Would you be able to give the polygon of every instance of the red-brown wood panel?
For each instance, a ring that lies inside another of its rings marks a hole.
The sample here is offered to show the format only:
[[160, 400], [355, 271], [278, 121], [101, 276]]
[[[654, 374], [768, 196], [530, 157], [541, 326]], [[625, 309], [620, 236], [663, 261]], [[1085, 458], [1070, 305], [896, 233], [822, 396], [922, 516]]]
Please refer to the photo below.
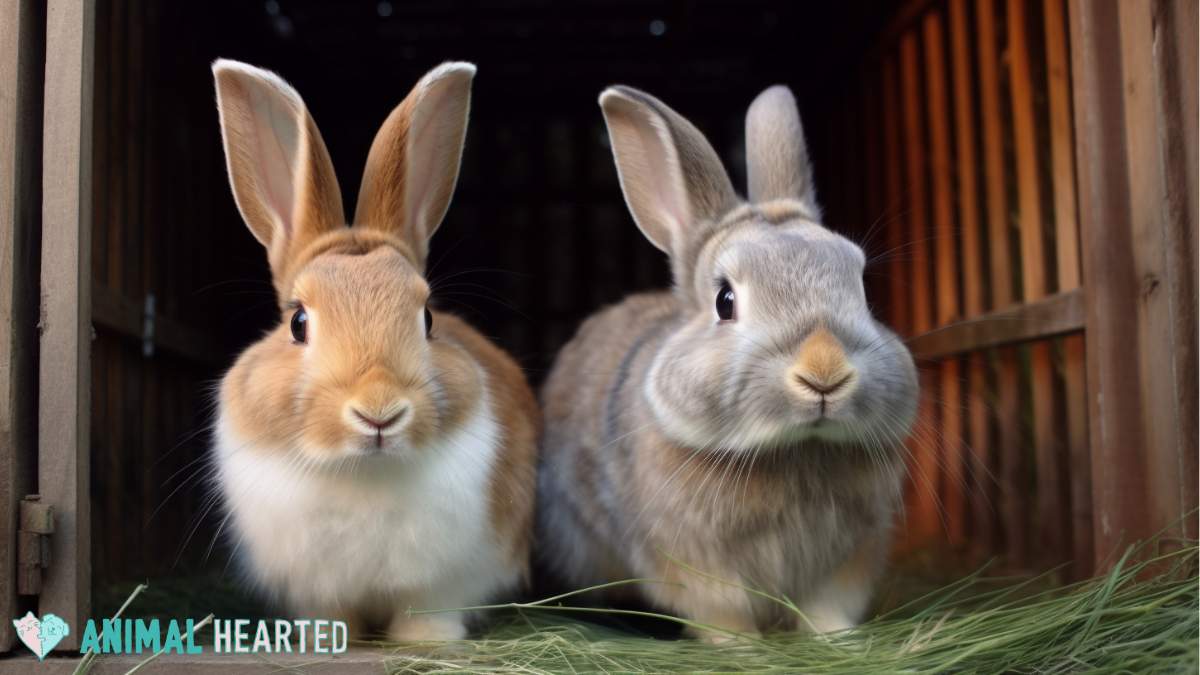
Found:
[[[985, 311], [984, 263], [981, 236], [978, 159], [976, 148], [976, 127], [978, 119], [975, 113], [973, 95], [977, 79], [972, 69], [971, 48], [973, 41], [967, 0], [951, 0], [948, 7], [951, 44], [951, 66], [953, 75], [955, 139], [958, 209], [957, 213], [961, 240], [961, 258], [963, 293], [963, 314], [965, 318], [978, 317]], [[989, 414], [985, 354], [974, 352], [965, 357], [966, 381], [967, 442], [970, 458], [971, 551], [977, 560], [992, 554], [995, 546], [995, 480], [991, 472], [991, 452], [988, 422]]]
[[[923, 19], [923, 37], [931, 183], [935, 269], [935, 326], [945, 326], [960, 318], [958, 263], [951, 154], [951, 130], [943, 19], [938, 11], [930, 11]], [[961, 547], [966, 541], [965, 472], [965, 454], [962, 442], [962, 394], [960, 364], [956, 356], [942, 360], [938, 365], [937, 411], [940, 421], [935, 448], [942, 468], [941, 483], [942, 505], [947, 519], [947, 535], [952, 546]]]
[[[1077, 288], [1081, 285], [1072, 122], [1070, 95], [1070, 65], [1064, 0], [1045, 0], [1043, 4], [1047, 69], [1047, 97], [1048, 103], [1058, 291], [1062, 292]], [[1061, 369], [1064, 388], [1065, 434], [1069, 487], [1072, 578], [1086, 578], [1092, 574], [1093, 564], [1091, 464], [1087, 436], [1084, 335], [1076, 334], [1061, 339]]]
[[[924, 131], [920, 36], [915, 27], [900, 38], [900, 63], [904, 149], [905, 153], [906, 229], [911, 262], [908, 266], [909, 296], [911, 319], [908, 326], [910, 334], [917, 335], [927, 332], [933, 327], [930, 274], [926, 166], [926, 147]], [[932, 539], [940, 531], [942, 515], [938, 495], [937, 438], [934, 373], [923, 363], [921, 369], [921, 398], [918, 408], [917, 428], [909, 444], [912, 456], [910, 471], [912, 482], [909, 513], [909, 534], [917, 541]]]
[[[1017, 212], [1021, 257], [1022, 295], [1025, 302], [1042, 299], [1048, 292], [1046, 273], [1047, 259], [1043, 243], [1045, 239], [1038, 166], [1041, 156], [1037, 138], [1030, 38], [1025, 0], [1007, 0], [1007, 25], [1009, 44], [1011, 107], [1017, 195]], [[1055, 425], [1053, 344], [1043, 339], [1028, 346], [1030, 363], [1030, 390], [1036, 482], [1034, 530], [1035, 550], [1043, 567], [1070, 559], [1068, 503], [1063, 499], [1065, 482]]]
[[[992, 0], [979, 0], [976, 9], [977, 50], [985, 196], [990, 270], [991, 310], [1004, 309], [1013, 303], [1013, 275], [1008, 230], [1009, 210], [1004, 153], [1004, 108], [1001, 97], [998, 33], [996, 7]], [[1020, 564], [1026, 562], [1028, 549], [1024, 486], [1026, 465], [1019, 429], [1019, 392], [1018, 359], [1014, 349], [1006, 347], [995, 350], [992, 361], [996, 386], [996, 415], [994, 421], [998, 436], [998, 504], [1003, 525], [1006, 551], [1013, 563]]]

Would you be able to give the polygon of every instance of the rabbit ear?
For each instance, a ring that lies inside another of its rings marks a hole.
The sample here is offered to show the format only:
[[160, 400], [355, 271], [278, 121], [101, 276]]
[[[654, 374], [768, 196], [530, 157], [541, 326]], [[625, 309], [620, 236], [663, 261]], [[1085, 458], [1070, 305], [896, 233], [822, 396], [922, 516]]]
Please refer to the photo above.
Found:
[[716, 153], [701, 133], [689, 122], [654, 97], [630, 87], [617, 86], [604, 90], [599, 100], [609, 132], [620, 182], [628, 206], [639, 227], [654, 245], [674, 257], [680, 257], [695, 234], [694, 229], [698, 223], [717, 219], [737, 204], [738, 200], [729, 178]]
[[746, 119], [746, 155], [749, 190], [748, 195], [751, 202], [762, 202], [780, 199], [800, 200], [809, 218], [820, 219], [820, 208], [817, 203], [810, 162], [799, 114], [794, 96], [786, 86], [776, 85], [764, 90], [750, 105]]
[[276, 279], [282, 277], [287, 260], [320, 233], [346, 226], [340, 191], [330, 158], [316, 125], [298, 93], [274, 73], [234, 61], [221, 59], [213, 63], [219, 114], [228, 172], [236, 203], [251, 232], [268, 250], [268, 257]]
[[355, 213], [354, 224], [386, 231], [397, 235], [410, 245], [422, 265], [427, 256], [429, 239], [443, 220], [454, 191], [460, 166], [470, 105], [471, 85], [476, 69], [471, 63], [447, 62], [428, 72], [388, 117], [374, 139], [368, 157]]

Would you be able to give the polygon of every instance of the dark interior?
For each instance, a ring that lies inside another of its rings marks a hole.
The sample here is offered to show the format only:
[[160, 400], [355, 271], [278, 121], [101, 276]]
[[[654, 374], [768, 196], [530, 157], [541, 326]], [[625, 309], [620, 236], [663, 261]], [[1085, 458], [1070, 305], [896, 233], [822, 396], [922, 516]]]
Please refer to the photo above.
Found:
[[438, 305], [465, 317], [520, 360], [535, 387], [583, 317], [633, 291], [668, 285], [666, 259], [644, 240], [624, 207], [596, 98], [605, 85], [623, 83], [648, 90], [692, 120], [712, 141], [739, 187], [744, 185], [742, 117], [753, 96], [770, 84], [787, 83], [800, 101], [821, 193], [842, 195], [826, 202], [828, 225], [857, 238], [870, 223], [847, 220], [838, 204], [853, 202], [854, 177], [829, 175], [826, 158], [856, 151], [856, 140], [833, 136], [838, 98], [896, 9], [896, 2], [801, 3], [764, 1], [559, 3], [502, 1], [489, 3], [286, 0], [202, 2], [101, 2], [98, 9], [94, 277], [111, 295], [139, 305], [151, 293], [164, 331], [173, 326], [189, 350], [156, 349], [147, 356], [139, 340], [98, 320], [93, 376], [94, 576], [102, 607], [109, 587], [128, 591], [129, 581], [223, 572], [230, 552], [219, 539], [219, 510], [210, 510], [204, 458], [211, 412], [209, 388], [242, 349], [278, 319], [263, 252], [240, 220], [225, 178], [209, 63], [217, 57], [234, 58], [274, 70], [298, 88], [310, 108], [330, 150], [348, 209], [354, 204], [367, 150], [378, 125], [425, 71], [445, 60], [469, 60], [479, 65], [462, 174], [448, 217], [434, 238], [430, 274]]

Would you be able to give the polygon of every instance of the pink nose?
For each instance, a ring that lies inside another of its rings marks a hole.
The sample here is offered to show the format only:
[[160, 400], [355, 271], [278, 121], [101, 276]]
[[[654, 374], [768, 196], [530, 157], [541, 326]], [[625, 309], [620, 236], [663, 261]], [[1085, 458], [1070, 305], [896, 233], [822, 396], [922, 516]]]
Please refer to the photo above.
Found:
[[408, 412], [408, 407], [406, 407], [385, 419], [380, 419], [364, 413], [356, 408], [352, 409], [353, 414], [361, 421], [375, 429], [376, 431], [381, 432], [386, 430], [401, 420]]

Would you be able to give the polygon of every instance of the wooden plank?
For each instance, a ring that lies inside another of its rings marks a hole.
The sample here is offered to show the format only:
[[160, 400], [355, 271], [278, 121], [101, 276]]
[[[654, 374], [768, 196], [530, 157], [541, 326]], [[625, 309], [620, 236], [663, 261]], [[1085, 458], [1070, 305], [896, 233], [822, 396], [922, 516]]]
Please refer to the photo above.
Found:
[[[1011, 101], [1023, 297], [1026, 302], [1041, 299], [1047, 295], [1046, 260], [1038, 165], [1041, 155], [1037, 139], [1035, 116], [1035, 86], [1032, 79], [1031, 42], [1028, 32], [1025, 0], [1008, 0], [1006, 5], [1009, 43]], [[1033, 438], [1035, 463], [1037, 516], [1034, 520], [1034, 535], [1040, 567], [1048, 567], [1070, 559], [1069, 533], [1070, 519], [1064, 498], [1065, 470], [1060, 459], [1060, 449], [1055, 428], [1053, 345], [1045, 340], [1029, 345]]]
[[[923, 38], [933, 213], [935, 265], [936, 326], [948, 325], [960, 317], [958, 293], [959, 288], [950, 141], [950, 126], [942, 15], [933, 10], [924, 16]], [[939, 376], [938, 398], [940, 423], [936, 447], [942, 470], [941, 498], [946, 521], [948, 539], [952, 547], [960, 549], [966, 542], [966, 504], [964, 455], [962, 427], [962, 396], [959, 363], [957, 359], [947, 359], [938, 364]]]
[[[1162, 117], [1160, 136], [1165, 141], [1164, 156], [1168, 220], [1179, 225], [1172, 230], [1177, 237], [1168, 248], [1173, 268], [1179, 271], [1176, 280], [1175, 326], [1179, 335], [1195, 334], [1194, 328], [1199, 323], [1200, 291], [1196, 286], [1200, 245], [1200, 214], [1197, 193], [1200, 189], [1198, 128], [1200, 120], [1200, 7], [1194, 0], [1172, 0], [1159, 3], [1161, 48], [1154, 52], [1163, 100], [1170, 102], [1159, 110]], [[1200, 355], [1194, 340], [1190, 348], [1177, 354], [1180, 360], [1175, 370], [1177, 386], [1183, 396], [1179, 399], [1183, 437], [1179, 475], [1183, 477], [1199, 475], [1200, 405], [1195, 374], [1200, 368]], [[1186, 479], [1181, 487], [1184, 506], [1195, 508], [1200, 501], [1200, 482]], [[1200, 537], [1200, 516], [1193, 510], [1185, 522], [1185, 537], [1195, 540]]]
[[36, 410], [33, 394], [37, 385], [37, 351], [38, 243], [40, 236], [40, 132], [42, 95], [43, 15], [36, 0], [15, 0], [0, 3], [0, 543], [0, 653], [9, 650], [16, 642], [10, 619], [17, 616], [15, 545], [19, 505], [24, 495], [35, 491], [32, 472], [36, 454]]
[[[344, 653], [324, 655], [291, 653], [273, 654], [268, 658], [261, 654], [218, 653], [209, 648], [202, 653], [193, 655], [165, 654], [143, 671], [149, 673], [169, 673], [173, 675], [209, 675], [215, 672], [226, 672], [241, 675], [277, 675], [281, 673], [303, 673], [311, 675], [377, 675], [395, 668], [398, 663], [409, 664], [421, 662], [417, 659], [399, 658], [380, 649], [352, 645]], [[0, 659], [0, 675], [74, 675], [80, 658], [50, 658], [40, 662], [26, 651], [11, 658]], [[95, 660], [88, 671], [89, 675], [125, 675], [145, 660], [146, 655], [111, 654]], [[201, 619], [202, 615], [188, 618]]]
[[910, 331], [914, 334], [924, 333], [934, 327], [931, 303], [928, 246], [927, 171], [921, 103], [924, 99], [921, 87], [918, 33], [910, 32], [903, 37], [900, 44], [901, 66], [901, 79], [903, 95], [902, 115], [904, 128], [906, 186], [907, 190], [907, 231], [912, 263], [909, 272], [911, 291], [909, 298], [912, 313]]
[[[145, 304], [122, 296], [112, 289], [97, 284], [91, 289], [93, 322], [97, 325], [114, 332], [124, 338], [136, 341], [140, 346], [144, 339]], [[154, 328], [151, 341], [155, 348], [189, 360], [197, 364], [218, 365], [221, 360], [219, 351], [208, 336], [171, 317], [156, 314], [153, 323]]]
[[976, 7], [976, 36], [978, 49], [979, 87], [983, 149], [983, 162], [989, 258], [991, 274], [991, 308], [995, 310], [1007, 307], [1013, 302], [1013, 280], [1008, 230], [1008, 208], [1005, 175], [1003, 124], [1003, 111], [1000, 88], [999, 52], [994, 0], [979, 0]]
[[[1180, 47], [1167, 44], [1175, 30], [1163, 22], [1169, 3], [1159, 1], [1147, 3], [1118, 3], [1124, 99], [1125, 140], [1130, 196], [1129, 222], [1133, 271], [1139, 283], [1137, 322], [1140, 384], [1144, 415], [1144, 454], [1147, 465], [1147, 502], [1149, 524], [1181, 538], [1185, 530], [1181, 518], [1196, 507], [1195, 497], [1197, 441], [1196, 262], [1186, 254], [1194, 245], [1195, 214], [1186, 209], [1185, 188], [1174, 189], [1185, 176], [1184, 157], [1177, 147], [1182, 139], [1171, 133], [1168, 111], [1178, 110], [1180, 93], [1171, 87], [1160, 53]], [[1182, 86], [1196, 88], [1195, 80]]]
[[[1058, 288], [1062, 291], [1078, 288], [1081, 282], [1072, 123], [1070, 104], [1070, 70], [1064, 0], [1046, 0], [1043, 5], [1047, 70], [1047, 96], [1048, 100]], [[1091, 465], [1087, 441], [1086, 397], [1084, 335], [1075, 335], [1062, 339], [1062, 374], [1064, 386], [1066, 444], [1068, 464], [1071, 546], [1071, 576], [1075, 579], [1087, 578], [1093, 573], [1093, 562]]]
[[889, 290], [888, 313], [890, 326], [900, 334], [907, 334], [909, 329], [907, 257], [903, 224], [904, 181], [900, 116], [895, 112], [901, 109], [899, 86], [898, 64], [892, 55], [882, 62], [882, 81], [883, 99], [880, 113], [884, 128], [885, 201], [884, 212], [885, 224]]
[[1085, 294], [1080, 288], [1063, 293], [1055, 294], [1038, 301], [1013, 306], [1007, 309], [964, 320], [909, 339], [907, 343], [916, 358], [923, 360], [932, 360], [954, 355], [1054, 337], [1083, 330], [1085, 325]]
[[[930, 292], [927, 227], [925, 145], [921, 104], [923, 98], [921, 90], [919, 33], [914, 30], [904, 34], [900, 42], [900, 67], [907, 195], [906, 205], [907, 245], [911, 247], [911, 263], [908, 267], [911, 320], [908, 327], [912, 333], [921, 334], [931, 329], [933, 319]], [[909, 533], [914, 544], [933, 539], [941, 528], [941, 517], [937, 489], [938, 479], [936, 437], [935, 379], [932, 372], [922, 368], [917, 428], [910, 440], [912, 462], [910, 473], [913, 483], [908, 512]]]
[[[42, 322], [39, 397], [39, 451], [38, 488], [43, 500], [54, 507], [57, 531], [51, 540], [53, 563], [46, 576], [38, 611], [56, 613], [73, 626], [81, 626], [90, 613], [89, 414], [90, 398], [90, 278], [92, 82], [95, 3], [91, 0], [48, 0], [47, 9], [44, 119], [43, 124], [43, 184], [56, 187], [44, 193], [41, 265]], [[79, 631], [74, 631], [59, 643], [58, 651], [78, 650]]]
[[[1124, 82], [1115, 75], [1121, 73], [1120, 26], [1116, 2], [1070, 2], [1074, 102], [1083, 272], [1090, 294], [1087, 310], [1089, 435], [1092, 460], [1095, 552], [1098, 572], [1107, 568], [1131, 538], [1148, 534], [1153, 530], [1147, 507], [1147, 469], [1139, 452], [1145, 440], [1136, 326], [1140, 302], [1129, 290], [1141, 288], [1131, 256], [1129, 169], [1124, 139]], [[1108, 319], [1120, 315], [1120, 324]]]
[[[961, 256], [964, 317], [973, 318], [984, 314], [983, 252], [981, 248], [976, 140], [976, 119], [973, 97], [975, 78], [972, 73], [971, 43], [973, 39], [969, 23], [967, 0], [951, 0], [948, 7], [952, 57], [951, 64], [953, 81], [958, 210], [962, 249]], [[971, 547], [975, 560], [982, 560], [991, 554], [995, 547], [994, 506], [994, 479], [990, 471], [991, 453], [988, 423], [989, 409], [984, 355], [976, 352], [966, 356], [966, 389], [967, 439], [970, 455], [970, 508], [972, 520]]]
[[[976, 32], [979, 75], [980, 117], [982, 129], [985, 211], [990, 267], [991, 310], [995, 311], [1007, 308], [1013, 303], [1013, 280], [1008, 233], [1009, 212], [1005, 178], [1003, 108], [1001, 101], [998, 36], [996, 9], [992, 0], [979, 0], [976, 6]], [[997, 401], [995, 423], [998, 430], [999, 446], [997, 450], [999, 484], [997, 501], [1001, 515], [1008, 557], [1018, 564], [1025, 562], [1027, 551], [1023, 488], [1025, 464], [1019, 429], [1017, 354], [1007, 347], [996, 351], [992, 364], [996, 371]]]

